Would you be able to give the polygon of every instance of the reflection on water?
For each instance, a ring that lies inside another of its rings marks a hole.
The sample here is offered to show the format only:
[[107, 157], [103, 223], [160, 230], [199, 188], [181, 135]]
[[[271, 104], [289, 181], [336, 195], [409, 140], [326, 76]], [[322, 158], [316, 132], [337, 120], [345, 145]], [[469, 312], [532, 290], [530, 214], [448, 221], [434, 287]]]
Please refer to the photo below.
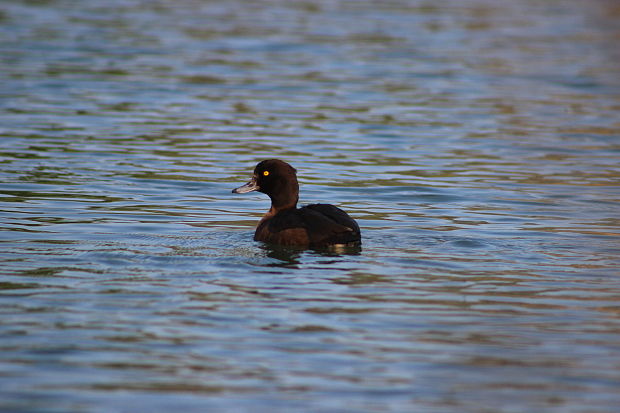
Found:
[[[619, 250], [620, 56], [617, 46], [619, 9], [614, 1], [422, 1], [221, 2], [116, 0], [111, 2], [7, 1], [0, 8], [0, 258], [0, 411], [169, 411], [173, 409], [237, 411], [613, 411], [619, 403], [620, 311]], [[229, 191], [262, 158], [282, 157], [298, 169], [302, 203], [325, 202], [344, 207], [362, 226], [363, 249], [321, 252], [281, 248], [252, 242], [254, 226], [269, 206], [266, 195], [234, 198]]]
[[325, 248], [313, 250], [306, 250], [294, 247], [285, 247], [277, 245], [265, 244], [261, 243], [260, 247], [264, 252], [267, 257], [275, 259], [274, 263], [268, 264], [270, 266], [288, 268], [300, 268], [303, 266], [302, 259], [306, 252], [312, 253], [312, 255], [325, 258], [324, 263], [328, 266], [339, 260], [329, 261], [330, 257], [335, 259], [348, 256], [360, 255], [362, 251], [362, 246], [358, 245], [352, 246], [338, 245], [330, 246]]

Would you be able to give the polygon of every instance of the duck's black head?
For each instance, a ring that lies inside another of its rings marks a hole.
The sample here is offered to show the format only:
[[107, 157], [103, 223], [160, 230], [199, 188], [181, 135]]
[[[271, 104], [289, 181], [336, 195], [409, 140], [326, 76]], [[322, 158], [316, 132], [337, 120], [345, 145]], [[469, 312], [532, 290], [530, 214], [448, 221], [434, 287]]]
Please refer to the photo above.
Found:
[[271, 198], [272, 206], [276, 209], [282, 209], [296, 206], [298, 199], [299, 188], [295, 170], [292, 166], [285, 162], [277, 159], [270, 159], [262, 161], [256, 165], [252, 179], [246, 184], [231, 191], [234, 193], [245, 193], [253, 191], [258, 191], [266, 194]]

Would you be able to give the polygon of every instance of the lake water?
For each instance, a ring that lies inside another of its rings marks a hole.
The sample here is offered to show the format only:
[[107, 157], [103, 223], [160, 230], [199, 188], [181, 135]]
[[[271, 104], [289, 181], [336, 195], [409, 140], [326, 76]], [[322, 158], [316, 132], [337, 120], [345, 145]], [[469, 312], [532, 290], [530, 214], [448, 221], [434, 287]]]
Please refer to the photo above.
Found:
[[[301, 412], [613, 412], [620, 403], [620, 6], [613, 0], [284, 1], [5, 1], [0, 4], [0, 412], [17, 412]], [[234, 195], [230, 190], [246, 182], [258, 160], [277, 156], [298, 169], [302, 203], [329, 202], [346, 209], [362, 226], [362, 251], [344, 254], [276, 248], [252, 241], [254, 226], [270, 205], [264, 194]]]

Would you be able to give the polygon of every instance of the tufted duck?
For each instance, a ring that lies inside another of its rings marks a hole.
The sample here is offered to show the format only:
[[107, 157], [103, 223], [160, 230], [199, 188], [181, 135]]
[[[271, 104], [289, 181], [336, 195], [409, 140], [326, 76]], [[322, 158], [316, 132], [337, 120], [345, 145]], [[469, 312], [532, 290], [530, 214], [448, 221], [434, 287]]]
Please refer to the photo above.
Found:
[[231, 191], [239, 194], [254, 191], [264, 192], [271, 198], [271, 208], [258, 223], [253, 240], [288, 246], [299, 246], [313, 248], [318, 248], [339, 245], [356, 246], [361, 244], [361, 237], [359, 225], [344, 211], [332, 205], [326, 204], [312, 204], [297, 209], [299, 187], [295, 169], [286, 162], [276, 159], [270, 159], [258, 163], [254, 170], [252, 179], [246, 184]]

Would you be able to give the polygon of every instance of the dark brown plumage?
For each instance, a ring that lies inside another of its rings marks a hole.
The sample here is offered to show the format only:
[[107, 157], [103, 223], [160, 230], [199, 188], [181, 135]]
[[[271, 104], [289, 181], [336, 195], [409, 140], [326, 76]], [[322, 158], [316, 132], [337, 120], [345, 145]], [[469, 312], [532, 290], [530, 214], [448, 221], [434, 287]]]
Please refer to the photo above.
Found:
[[258, 223], [254, 237], [254, 240], [288, 246], [300, 246], [314, 248], [318, 248], [341, 244], [352, 246], [361, 245], [361, 236], [358, 224], [344, 211], [332, 205], [326, 204], [312, 204], [297, 209], [299, 187], [296, 176], [296, 170], [287, 163], [277, 159], [271, 159], [260, 162], [255, 168], [252, 179], [246, 184], [233, 190], [234, 193], [245, 193], [253, 191], [263, 192], [271, 198], [271, 208]]

